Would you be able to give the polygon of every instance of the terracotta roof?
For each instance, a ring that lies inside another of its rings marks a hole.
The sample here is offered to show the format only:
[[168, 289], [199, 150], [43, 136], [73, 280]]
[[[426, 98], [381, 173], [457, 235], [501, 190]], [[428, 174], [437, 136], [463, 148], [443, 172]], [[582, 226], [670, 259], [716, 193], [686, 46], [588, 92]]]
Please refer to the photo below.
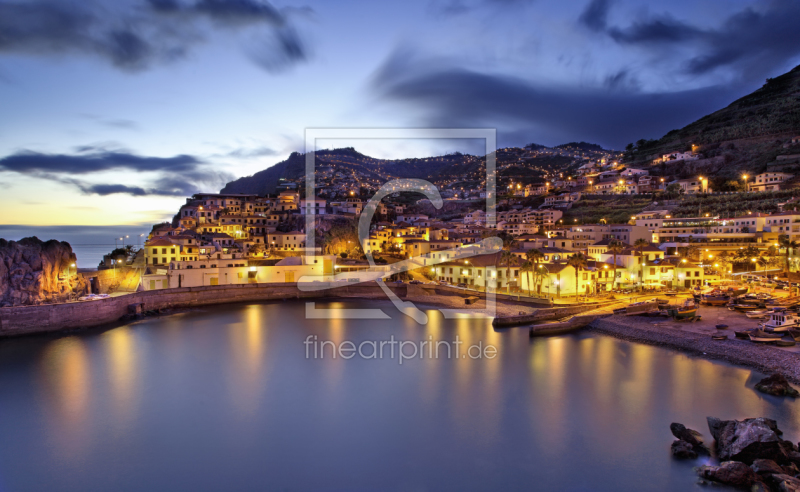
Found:
[[146, 248], [147, 247], [164, 246], [174, 246], [175, 244], [166, 239], [161, 237], [157, 237], [150, 240], [145, 243]]

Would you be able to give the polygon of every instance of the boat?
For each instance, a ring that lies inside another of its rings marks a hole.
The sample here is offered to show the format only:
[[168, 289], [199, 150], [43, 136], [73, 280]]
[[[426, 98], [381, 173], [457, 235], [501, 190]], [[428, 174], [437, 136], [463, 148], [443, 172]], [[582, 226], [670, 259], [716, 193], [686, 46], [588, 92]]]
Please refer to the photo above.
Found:
[[745, 312], [745, 314], [748, 318], [753, 319], [763, 319], [768, 317], [772, 312], [772, 310], [768, 310], [764, 309], [765, 310], [758, 310]]
[[738, 331], [734, 331], [734, 334], [736, 338], [745, 339], [749, 339], [749, 336], [751, 332], [756, 330], [751, 329], [751, 330]]
[[782, 334], [776, 333], [771, 333], [761, 330], [754, 330], [749, 333], [749, 337], [751, 341], [758, 342], [774, 342], [778, 340], [782, 337]]
[[697, 313], [697, 307], [693, 300], [687, 300], [683, 305], [677, 306], [670, 306], [666, 309], [666, 313], [674, 319], [679, 320], [692, 318], [696, 317]]
[[743, 312], [757, 310], [761, 307], [757, 304], [741, 303], [729, 303], [727, 306], [729, 310], [734, 311], [739, 311]]
[[530, 326], [529, 333], [529, 337], [545, 336], [567, 334], [582, 328], [588, 325], [597, 319], [607, 316], [602, 314], [591, 314], [587, 315], [576, 315], [564, 321], [534, 325]]
[[790, 329], [786, 332], [796, 341], [800, 341], [800, 330]]
[[646, 301], [634, 303], [627, 306], [625, 313], [628, 316], [649, 314], [650, 313], [659, 311], [659, 306], [657, 300], [652, 300], [650, 301]]
[[728, 338], [728, 336], [724, 334], [720, 335], [721, 334], [716, 334], [711, 337], [714, 340], [719, 340], [717, 341], [723, 340], [727, 340]]
[[715, 327], [716, 329], [723, 330], [728, 328], [728, 325], [724, 324], [719, 324], [715, 325]]
[[707, 294], [701, 294], [700, 302], [708, 305], [715, 306], [722, 306], [728, 303], [730, 299], [730, 296], [719, 292], [715, 293]]
[[798, 343], [794, 340], [787, 340], [779, 339], [781, 340], [776, 340], [775, 344], [780, 347], [789, 347], [794, 346]]
[[791, 328], [795, 328], [800, 327], [800, 318], [797, 314], [788, 312], [784, 309], [780, 308], [776, 308], [770, 315], [768, 320], [759, 326], [767, 331], [780, 332], [786, 332]]

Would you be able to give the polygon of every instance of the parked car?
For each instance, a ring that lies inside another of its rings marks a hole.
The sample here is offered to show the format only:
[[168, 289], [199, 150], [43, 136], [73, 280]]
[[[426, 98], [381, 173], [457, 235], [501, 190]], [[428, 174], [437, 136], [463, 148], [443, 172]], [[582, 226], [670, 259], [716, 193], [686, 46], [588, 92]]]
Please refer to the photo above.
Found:
[[417, 285], [419, 284], [423, 284], [423, 282], [415, 279], [410, 281], [409, 284], [413, 284]]
[[466, 288], [468, 287], [466, 283], [459, 283], [457, 286], [457, 287], [462, 288]]

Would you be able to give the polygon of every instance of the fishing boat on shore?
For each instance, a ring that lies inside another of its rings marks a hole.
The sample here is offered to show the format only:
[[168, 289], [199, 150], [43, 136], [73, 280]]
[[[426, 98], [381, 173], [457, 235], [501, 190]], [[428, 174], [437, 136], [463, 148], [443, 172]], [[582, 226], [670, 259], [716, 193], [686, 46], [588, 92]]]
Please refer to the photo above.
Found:
[[645, 301], [629, 304], [625, 309], [624, 313], [626, 316], [641, 315], [645, 315], [653, 313], [657, 313], [660, 311], [659, 304], [657, 300], [651, 300], [649, 301]]
[[789, 336], [793, 338], [796, 341], [800, 341], [800, 330], [792, 329], [790, 329], [786, 332], [788, 332]]
[[754, 330], [748, 333], [750, 341], [765, 343], [769, 343], [774, 342], [782, 338], [782, 334], [778, 333], [770, 333], [763, 330]]
[[784, 309], [776, 309], [770, 315], [768, 320], [760, 325], [760, 328], [768, 331], [781, 333], [786, 332], [790, 329], [800, 327], [800, 318], [797, 314], [788, 312]]
[[589, 314], [587, 315], [576, 315], [566, 320], [552, 323], [546, 323], [530, 326], [529, 333], [529, 337], [559, 335], [573, 332], [577, 330], [585, 327], [594, 321], [608, 315], [598, 314]]
[[732, 311], [737, 311], [744, 312], [756, 310], [760, 309], [762, 307], [757, 304], [738, 303], [732, 302], [727, 305], [728, 309]]
[[700, 303], [712, 306], [723, 306], [730, 301], [730, 297], [726, 294], [719, 292], [708, 294], [701, 294]]
[[666, 313], [674, 319], [679, 320], [693, 318], [697, 315], [697, 305], [693, 300], [688, 299], [681, 305], [671, 305], [666, 308]]

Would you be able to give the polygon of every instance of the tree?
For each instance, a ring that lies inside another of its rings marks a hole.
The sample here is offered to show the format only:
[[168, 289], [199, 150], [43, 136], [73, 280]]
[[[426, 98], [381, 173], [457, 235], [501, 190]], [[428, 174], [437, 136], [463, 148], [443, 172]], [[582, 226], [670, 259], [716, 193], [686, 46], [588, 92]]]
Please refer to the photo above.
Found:
[[635, 241], [634, 246], [638, 253], [641, 273], [640, 278], [640, 290], [643, 291], [644, 287], [644, 270], [643, 251], [644, 247], [650, 246], [650, 243], [644, 239], [640, 238]]
[[664, 194], [666, 198], [671, 199], [675, 198], [679, 196], [683, 193], [683, 190], [678, 183], [674, 183], [668, 185], [665, 190]]
[[766, 268], [769, 264], [769, 260], [764, 256], [759, 256], [756, 261], [757, 265], [763, 268], [765, 277], [766, 277]]
[[[503, 249], [500, 256], [499, 254], [496, 258], [501, 263], [506, 257], [506, 253], [509, 253], [512, 257], [514, 256], [510, 251], [517, 246], [517, 242], [514, 237], [514, 236], [502, 230], [497, 236], [502, 240], [503, 244]], [[496, 263], [495, 268], [498, 269], [500, 265]], [[507, 279], [507, 288], [510, 288], [508, 284], [508, 276]]]
[[789, 263], [790, 251], [794, 252], [793, 251], [799, 246], [797, 242], [791, 240], [789, 236], [785, 234], [781, 234], [778, 238], [778, 243], [782, 249], [784, 247], [784, 272], [788, 277], [789, 267]]
[[[544, 253], [540, 250], [535, 248], [527, 251], [526, 256], [527, 260], [531, 262], [534, 266], [535, 271], [537, 269], [538, 265], [544, 258]], [[538, 287], [538, 282], [537, 285]]]
[[510, 271], [512, 263], [516, 259], [516, 255], [509, 250], [504, 249], [501, 253], [500, 257], [500, 261], [502, 265], [506, 266], [506, 273], [507, 293], [510, 293]]
[[524, 261], [521, 267], [521, 272], [525, 273], [528, 279], [528, 295], [531, 296], [531, 273], [534, 269], [533, 263], [529, 261]]
[[571, 266], [575, 269], [576, 291], [576, 302], [579, 294], [579, 274], [582, 268], [586, 268], [588, 264], [587, 259], [580, 251], [570, 256], [567, 262], [567, 264]]
[[608, 247], [607, 252], [613, 255], [614, 268], [613, 266], [612, 291], [616, 282], [617, 264], [617, 255], [623, 252], [625, 248], [623, 244], [620, 240], [615, 239], [610, 241]]

